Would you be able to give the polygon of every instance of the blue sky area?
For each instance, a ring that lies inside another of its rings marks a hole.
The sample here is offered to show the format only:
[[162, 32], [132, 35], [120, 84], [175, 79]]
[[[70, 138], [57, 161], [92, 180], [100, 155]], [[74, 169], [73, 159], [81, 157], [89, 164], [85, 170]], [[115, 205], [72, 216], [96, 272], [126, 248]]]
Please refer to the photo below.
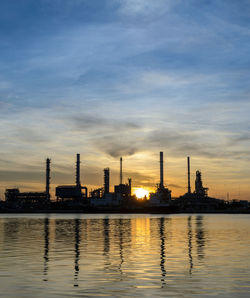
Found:
[[186, 185], [186, 156], [191, 155], [193, 178], [196, 168], [201, 170], [211, 195], [225, 198], [228, 191], [231, 198], [250, 199], [250, 118], [250, 5], [249, 1], [147, 0], [9, 0], [0, 2], [0, 179], [1, 198], [5, 187], [17, 186], [23, 189], [37, 190], [44, 187], [44, 161], [47, 156], [52, 158], [52, 185], [74, 182], [74, 156], [78, 151], [82, 156], [82, 182], [92, 188], [102, 184], [102, 168], [110, 166], [112, 185], [118, 182], [119, 157], [124, 156], [125, 177], [131, 176], [135, 187], [141, 186], [151, 188], [158, 182], [158, 154], [160, 150], [165, 151], [166, 163], [166, 183], [176, 195], [184, 193]]

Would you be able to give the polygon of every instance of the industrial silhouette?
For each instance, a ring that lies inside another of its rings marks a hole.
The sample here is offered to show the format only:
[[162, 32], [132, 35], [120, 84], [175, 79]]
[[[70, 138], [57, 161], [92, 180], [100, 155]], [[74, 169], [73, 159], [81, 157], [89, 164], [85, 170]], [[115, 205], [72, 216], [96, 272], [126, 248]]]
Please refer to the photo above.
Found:
[[76, 170], [75, 185], [61, 185], [56, 187], [55, 192], [56, 200], [51, 200], [50, 187], [50, 167], [51, 161], [48, 157], [46, 160], [46, 180], [45, 191], [37, 192], [20, 192], [19, 188], [6, 189], [5, 194], [5, 201], [1, 201], [0, 208], [0, 212], [23, 211], [40, 211], [45, 210], [54, 212], [58, 210], [62, 211], [91, 212], [164, 212], [211, 212], [235, 211], [238, 207], [246, 212], [250, 210], [249, 205], [247, 201], [231, 204], [223, 200], [212, 198], [208, 196], [208, 188], [203, 186], [202, 175], [200, 170], [196, 170], [195, 188], [194, 192], [191, 191], [190, 162], [190, 157], [187, 157], [187, 193], [177, 198], [172, 198], [171, 190], [164, 184], [164, 167], [163, 152], [160, 152], [160, 177], [159, 182], [156, 186], [156, 191], [150, 194], [149, 199], [142, 200], [138, 200], [135, 195], [132, 195], [132, 179], [128, 178], [128, 183], [123, 183], [123, 160], [121, 156], [120, 161], [120, 183], [114, 186], [114, 192], [110, 191], [110, 168], [104, 168], [104, 186], [93, 190], [88, 195], [88, 187], [81, 184], [80, 173], [80, 153], [76, 154]]

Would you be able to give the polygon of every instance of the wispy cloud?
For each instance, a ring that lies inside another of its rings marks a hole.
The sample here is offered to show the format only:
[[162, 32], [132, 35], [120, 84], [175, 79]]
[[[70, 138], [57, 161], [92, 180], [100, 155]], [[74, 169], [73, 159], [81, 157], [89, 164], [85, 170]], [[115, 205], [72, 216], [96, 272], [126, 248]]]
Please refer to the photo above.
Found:
[[170, 7], [174, 5], [173, 1], [167, 0], [156, 0], [152, 1], [148, 0], [113, 0], [120, 4], [120, 10], [123, 14], [128, 15], [134, 16], [143, 15], [155, 15], [155, 14], [159, 15], [159, 14], [167, 11]]

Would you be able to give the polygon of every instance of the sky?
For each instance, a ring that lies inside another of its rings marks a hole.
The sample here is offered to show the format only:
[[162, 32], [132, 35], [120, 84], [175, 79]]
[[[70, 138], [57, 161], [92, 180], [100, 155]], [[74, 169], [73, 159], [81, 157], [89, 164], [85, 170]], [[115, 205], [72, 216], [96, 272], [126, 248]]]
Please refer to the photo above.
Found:
[[201, 170], [205, 187], [209, 187], [209, 195], [225, 199], [228, 192], [231, 199], [250, 199], [250, 57], [250, 3], [246, 0], [205, 0], [35, 0], [0, 1], [0, 198], [4, 198], [4, 190], [8, 187], [18, 187], [22, 190], [36, 191], [45, 189], [45, 158], [51, 158], [52, 196], [56, 185], [75, 183], [75, 153], [81, 153], [81, 183], [92, 189], [103, 185], [103, 168], [110, 167], [112, 185], [119, 183], [119, 157], [123, 156], [124, 180], [131, 176], [133, 186], [152, 190], [159, 181], [159, 151], [164, 151], [165, 171], [165, 183], [172, 191], [173, 196], [185, 194], [187, 185], [186, 157], [191, 156], [191, 184], [194, 191], [195, 170]]

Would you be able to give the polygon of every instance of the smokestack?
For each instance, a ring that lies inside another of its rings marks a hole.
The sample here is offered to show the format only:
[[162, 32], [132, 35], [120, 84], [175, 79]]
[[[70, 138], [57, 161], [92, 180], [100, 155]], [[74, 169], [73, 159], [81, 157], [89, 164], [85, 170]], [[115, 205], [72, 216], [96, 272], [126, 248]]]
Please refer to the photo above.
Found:
[[51, 161], [48, 157], [46, 160], [46, 191], [47, 199], [50, 199], [50, 163]]
[[105, 168], [104, 171], [104, 193], [107, 194], [109, 193], [110, 189], [110, 170], [109, 168]]
[[164, 182], [162, 181], [164, 181], [163, 166], [163, 152], [160, 152], [160, 187], [164, 187]]
[[187, 161], [188, 171], [188, 194], [192, 193], [191, 192], [190, 177], [190, 157], [187, 157]]
[[122, 157], [120, 157], [120, 184], [122, 184], [122, 179], [123, 181], [122, 177], [123, 179], [122, 174]]
[[79, 187], [81, 186], [80, 179], [80, 155], [79, 153], [75, 156], [77, 157], [76, 162], [76, 186]]
[[131, 196], [132, 188], [132, 179], [130, 178], [128, 178], [129, 192], [130, 197]]

